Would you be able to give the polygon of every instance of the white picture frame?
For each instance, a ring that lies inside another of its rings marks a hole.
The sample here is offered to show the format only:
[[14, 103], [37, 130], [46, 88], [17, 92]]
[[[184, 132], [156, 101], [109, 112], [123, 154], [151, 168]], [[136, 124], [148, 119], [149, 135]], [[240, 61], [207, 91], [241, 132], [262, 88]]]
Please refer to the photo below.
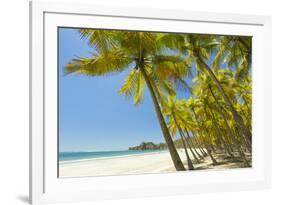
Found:
[[[151, 9], [108, 7], [99, 6], [90, 4], [36, 1], [30, 3], [30, 128], [30, 203], [39, 204], [54, 202], [67, 202], [123, 198], [172, 195], [229, 191], [236, 191], [265, 188], [269, 188], [271, 184], [271, 18], [263, 16], [228, 14]], [[57, 90], [56, 76], [57, 70], [57, 30], [58, 26], [83, 27], [93, 27], [118, 29], [170, 31], [199, 33], [236, 34], [252, 35], [254, 39], [253, 48], [253, 63], [256, 67], [253, 73], [253, 135], [257, 138], [253, 142], [253, 167], [249, 169], [242, 169], [222, 171], [202, 171], [187, 173], [156, 174], [121, 176], [57, 179], [57, 164], [54, 160], [57, 154], [56, 129], [56, 96], [53, 90]], [[147, 184], [146, 181], [154, 181], [154, 184]]]

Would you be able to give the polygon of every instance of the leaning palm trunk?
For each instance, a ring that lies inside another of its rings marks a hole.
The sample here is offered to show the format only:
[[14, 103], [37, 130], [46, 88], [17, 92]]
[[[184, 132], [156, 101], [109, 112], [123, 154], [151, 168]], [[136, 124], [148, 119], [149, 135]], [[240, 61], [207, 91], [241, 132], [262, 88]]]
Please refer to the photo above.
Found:
[[[213, 157], [212, 152], [213, 151], [214, 153], [213, 149], [214, 151], [214, 148], [212, 148], [210, 141], [209, 144], [205, 142], [204, 142], [207, 152], [211, 159], [213, 163], [213, 165], [217, 165], [218, 164], [215, 158]], [[207, 129], [204, 129], [205, 133], [206, 136], [208, 133], [206, 130]], [[210, 148], [211, 146], [211, 150]]]
[[204, 157], [198, 152], [196, 147], [193, 141], [188, 139], [186, 140], [189, 140], [190, 143], [194, 150], [194, 151], [198, 157], [202, 160]]
[[184, 134], [183, 130], [181, 129], [177, 123], [177, 121], [175, 117], [176, 117], [173, 113], [173, 116], [175, 120], [176, 125], [178, 128], [181, 134], [181, 135], [186, 142], [187, 146], [191, 152], [192, 155], [197, 163], [200, 163], [200, 161], [195, 154], [189, 142]]
[[184, 136], [182, 130], [179, 126], [177, 122], [176, 117], [173, 112], [173, 116], [175, 123], [175, 124], [179, 132], [181, 139], [185, 152], [187, 159], [187, 163], [189, 171], [190, 170], [194, 170], [194, 167], [191, 159], [188, 152], [186, 144], [184, 140]]
[[[244, 137], [243, 138], [242, 136], [242, 141], [246, 150], [251, 153], [252, 152], [251, 148], [252, 150], [251, 145]], [[241, 136], [240, 130], [236, 128], [234, 132], [236, 133], [236, 136]]]
[[196, 143], [199, 148], [199, 149], [202, 154], [204, 158], [205, 157], [208, 155], [203, 148], [202, 145], [197, 138], [194, 132], [192, 130], [191, 132], [194, 137]]
[[188, 139], [190, 139], [190, 136], [188, 132], [187, 131], [186, 129], [185, 131], [187, 135], [186, 141], [190, 143], [191, 147], [193, 147], [194, 151], [200, 159], [203, 159], [203, 155], [202, 157], [197, 151], [196, 147], [194, 145], [193, 141]]
[[[239, 155], [243, 160], [246, 166], [250, 166], [242, 149], [241, 148], [237, 139], [235, 136], [235, 135], [228, 124], [228, 123], [225, 118], [224, 116], [223, 116], [226, 126], [227, 130], [228, 130], [232, 140], [234, 143], [234, 145], [239, 154]], [[222, 113], [221, 113], [222, 115], [224, 114]]]
[[251, 116], [251, 108], [250, 108], [248, 103], [245, 97], [246, 96], [242, 96], [243, 98], [243, 100], [247, 109], [247, 112], [248, 116]]
[[[213, 156], [210, 149], [209, 145], [203, 140], [204, 145], [207, 151], [207, 153], [210, 157], [214, 165], [217, 165], [218, 164], [216, 160]], [[203, 131], [204, 129], [206, 136], [208, 133], [204, 127], [201, 127], [201, 124], [198, 119], [197, 115], [194, 110], [193, 108], [192, 111], [195, 117], [195, 119], [197, 123], [200, 127], [201, 128], [203, 128]], [[201, 131], [199, 131], [201, 136], [203, 136]]]
[[217, 123], [217, 121], [213, 112], [208, 102], [206, 100], [206, 104], [210, 111], [212, 121], [214, 125], [215, 129], [215, 130], [221, 141], [225, 150], [230, 157], [233, 158], [235, 157], [233, 155], [226, 144], [225, 140], [223, 139], [223, 135]]
[[195, 154], [189, 142], [185, 136], [184, 138], [186, 141], [186, 143], [188, 147], [192, 154], [192, 155], [194, 158], [196, 162], [196, 163], [200, 163], [200, 161]]
[[160, 126], [163, 134], [173, 162], [175, 167], [177, 171], [181, 171], [185, 170], [184, 166], [175, 147], [174, 143], [171, 137], [160, 108], [157, 98], [155, 94], [151, 83], [149, 77], [148, 77], [144, 68], [140, 66], [140, 68], [139, 68], [143, 76], [149, 91], [151, 96]]
[[[215, 101], [217, 105], [219, 114], [221, 115], [225, 123], [227, 130], [228, 130], [231, 137], [233, 141], [236, 146], [240, 146], [238, 145], [237, 144], [237, 139], [236, 139], [234, 134], [228, 123], [226, 118], [222, 110], [222, 108], [217, 99], [214, 93], [213, 92], [212, 88], [209, 85], [209, 89], [211, 93], [211, 94]], [[250, 145], [249, 141], [247, 141], [247, 149], [250, 150], [251, 150], [251, 143]], [[242, 137], [244, 137], [243, 134]]]
[[251, 133], [244, 124], [243, 120], [241, 117], [234, 108], [231, 101], [225, 92], [219, 81], [211, 69], [205, 62], [198, 53], [199, 52], [194, 52], [196, 57], [199, 64], [203, 65], [204, 69], [207, 71], [209, 75], [216, 85], [218, 89], [222, 95], [225, 101], [229, 107], [235, 121], [239, 128], [245, 136], [251, 139], [252, 134]]
[[216, 160], [213, 156], [210, 149], [206, 143], [204, 143], [206, 147], [207, 152], [210, 157], [212, 161], [213, 165], [217, 165], [218, 164]]
[[218, 106], [218, 110], [224, 121], [227, 129], [228, 130], [231, 137], [234, 143], [234, 145], [238, 152], [240, 157], [242, 158], [246, 166], [250, 166], [248, 161], [243, 151], [240, 146], [238, 141], [235, 136], [235, 135], [229, 125], [224, 114], [223, 115], [222, 109], [217, 100], [215, 96], [210, 87], [209, 85], [209, 88], [211, 92], [213, 97], [214, 97], [215, 101]]
[[194, 170], [194, 167], [189, 155], [188, 152], [184, 139], [181, 131], [180, 130], [181, 140], [184, 147], [185, 152], [187, 159], [188, 169], [190, 170]]

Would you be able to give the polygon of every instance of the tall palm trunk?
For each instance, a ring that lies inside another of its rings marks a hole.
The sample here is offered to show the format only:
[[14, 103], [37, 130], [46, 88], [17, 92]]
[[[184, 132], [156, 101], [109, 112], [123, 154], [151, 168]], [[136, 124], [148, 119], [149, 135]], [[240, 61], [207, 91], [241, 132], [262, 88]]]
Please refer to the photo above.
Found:
[[[244, 116], [249, 119], [252, 117], [252, 113], [251, 108], [250, 108], [248, 103], [245, 97], [246, 96], [243, 96], [243, 100], [245, 105], [247, 109], [247, 115]], [[251, 132], [252, 130], [252, 129], [251, 125], [247, 125], [248, 128]]]
[[221, 107], [218, 102], [213, 92], [212, 91], [211, 87], [209, 85], [210, 92], [211, 90], [212, 95], [215, 100], [217, 105], [218, 105], [218, 110], [222, 117], [225, 123], [226, 127], [229, 132], [230, 135], [239, 154], [239, 155], [243, 160], [246, 166], [250, 166], [248, 161], [243, 151], [240, 146], [238, 141], [235, 136], [235, 135], [229, 125], [224, 114], [223, 113]]
[[[217, 105], [218, 109], [218, 111], [222, 117], [225, 123], [227, 130], [228, 130], [231, 137], [235, 145], [238, 146], [237, 143], [237, 141], [233, 132], [229, 125], [225, 116], [222, 110], [222, 108], [217, 99], [217, 98], [213, 92], [213, 91], [210, 85], [208, 87], [212, 96], [214, 99]], [[242, 138], [243, 136], [246, 141], [247, 139], [247, 149], [250, 150], [251, 150], [251, 142], [249, 142], [249, 139], [242, 135]]]
[[185, 131], [187, 135], [186, 141], [188, 141], [191, 145], [192, 148], [193, 146], [194, 151], [198, 156], [200, 159], [203, 159], [203, 155], [202, 157], [199, 152], [197, 150], [192, 140], [188, 140], [191, 139], [189, 134], [187, 130], [185, 130]]
[[190, 170], [194, 170], [194, 167], [191, 159], [188, 152], [186, 144], [184, 140], [184, 136], [181, 128], [177, 122], [177, 120], [174, 112], [173, 111], [172, 116], [173, 118], [176, 126], [179, 132], [183, 146], [184, 146], [185, 153], [187, 158], [188, 169]]
[[149, 78], [145, 70], [141, 65], [139, 68], [143, 76], [149, 91], [151, 96], [160, 126], [165, 140], [171, 156], [172, 160], [177, 171], [181, 171], [185, 170], [184, 166], [175, 147], [174, 143], [171, 137], [164, 118], [162, 114], [161, 109], [156, 96]]
[[194, 158], [196, 162], [196, 163], [200, 163], [200, 161], [197, 157], [192, 148], [189, 142], [185, 136], [184, 138], [188, 147], [192, 154], [192, 155]]
[[208, 64], [205, 63], [205, 62], [198, 53], [199, 52], [194, 52], [197, 59], [198, 63], [202, 65], [209, 75], [216, 85], [218, 89], [222, 95], [225, 101], [229, 107], [235, 121], [238, 126], [241, 130], [243, 134], [249, 138], [251, 138], [252, 134], [251, 133], [247, 128], [244, 123], [242, 118], [241, 117], [234, 108], [234, 107], [231, 101], [225, 92], [219, 81], [211, 69]]
[[[184, 133], [183, 132], [183, 131], [179, 126], [175, 117], [176, 117], [174, 113], [173, 112], [173, 116], [175, 120], [176, 125], [181, 132], [182, 132], [183, 138], [187, 141], [186, 142], [186, 143], [194, 158], [197, 163], [200, 163], [200, 161], [195, 154], [189, 142], [189, 141], [186, 140], [187, 138], [186, 137]], [[180, 120], [181, 118], [184, 122], [184, 118], [183, 120], [180, 116]]]
[[[207, 143], [203, 141], [203, 142], [208, 154], [210, 157], [214, 165], [217, 165], [218, 164], [216, 160], [213, 156], [211, 152], [210, 148]], [[195, 119], [200, 128], [203, 128], [203, 131], [204, 129], [206, 136], [208, 133], [205, 128], [201, 126], [201, 123], [200, 123], [194, 110], [193, 108], [192, 111], [195, 117]], [[201, 136], [203, 136], [201, 131], [199, 131]]]
[[191, 130], [192, 136], [194, 136], [195, 141], [197, 145], [198, 146], [200, 151], [204, 157], [208, 156], [207, 152], [205, 152], [204, 148], [203, 150], [204, 146], [203, 148], [202, 145], [197, 138], [194, 132]]
[[206, 101], [205, 101], [208, 108], [209, 108], [211, 116], [211, 118], [215, 128], [215, 130], [217, 134], [221, 140], [223, 144], [224, 148], [228, 155], [232, 158], [234, 157], [230, 150], [229, 150], [228, 146], [223, 138], [223, 135], [220, 129], [219, 130], [219, 126], [218, 126], [216, 118], [208, 102]]
[[184, 147], [185, 152], [187, 159], [188, 169], [190, 170], [194, 170], [194, 167], [190, 157], [188, 153], [187, 147], [185, 143], [183, 134], [181, 130], [179, 130], [179, 131], [181, 138], [182, 143]]
[[[241, 141], [243, 142], [243, 143], [245, 150], [251, 153], [251, 148], [252, 150], [251, 145], [243, 136]], [[235, 132], [236, 136], [239, 136], [237, 137], [241, 136], [240, 130], [236, 128], [234, 132]]]
[[225, 140], [229, 146], [229, 150], [230, 150], [232, 154], [234, 151], [232, 146], [232, 142], [231, 139], [230, 141], [231, 135], [229, 139], [229, 134], [228, 129], [226, 130], [221, 130], [221, 131], [225, 137]]
[[206, 151], [205, 151], [203, 146], [202, 148], [202, 144], [197, 140], [199, 139], [196, 139], [196, 143], [199, 147], [200, 152], [202, 153], [203, 157], [206, 157], [208, 155]]
[[204, 150], [202, 147], [201, 143], [200, 143], [195, 134], [192, 130], [191, 132], [194, 137], [193, 140], [194, 138], [195, 143], [199, 149], [199, 150], [203, 156], [204, 157], [206, 157], [208, 155]]
[[211, 152], [211, 151], [206, 144], [205, 142], [205, 144], [207, 152], [210, 157], [212, 161], [213, 165], [217, 165], [218, 163], [214, 157], [213, 156]]
[[251, 108], [250, 108], [248, 103], [244, 95], [242, 97], [245, 105], [247, 109], [248, 115], [251, 116]]

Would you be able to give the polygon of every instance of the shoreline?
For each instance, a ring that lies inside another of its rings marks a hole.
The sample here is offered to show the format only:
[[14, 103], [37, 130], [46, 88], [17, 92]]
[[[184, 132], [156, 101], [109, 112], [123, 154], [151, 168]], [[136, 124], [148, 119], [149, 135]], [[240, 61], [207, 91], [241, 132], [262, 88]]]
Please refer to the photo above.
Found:
[[[173, 163], [171, 159], [170, 154], [168, 150], [162, 151], [154, 152], [123, 156], [119, 156], [99, 158], [91, 159], [80, 161], [73, 161], [70, 163], [59, 163], [59, 177], [63, 178], [68, 177], [102, 176], [115, 175], [141, 174], [158, 173], [163, 173], [169, 171], [175, 171]], [[179, 153], [182, 160], [185, 160], [184, 155], [185, 157], [184, 150], [178, 150]]]
[[141, 155], [145, 155], [158, 154], [162, 152], [168, 152], [168, 150], [154, 150], [150, 152], [149, 151], [147, 152], [131, 154], [116, 156], [100, 157], [96, 157], [84, 159], [71, 160], [67, 160], [59, 161], [59, 164], [68, 164], [82, 162], [86, 161], [101, 160], [111, 159], [118, 158], [128, 157]]
[[[106, 157], [81, 160], [73, 160], [69, 162], [59, 162], [59, 178], [82, 177], [109, 176], [138, 174], [142, 174], [165, 173], [176, 172], [168, 150], [162, 150], [157, 152], [142, 153], [129, 155]], [[225, 159], [219, 154], [214, 154], [214, 155], [219, 163], [218, 165], [212, 165], [211, 157], [206, 157], [198, 164], [194, 163], [194, 171], [199, 170], [224, 170], [238, 168], [244, 168], [243, 164], [239, 161], [229, 161]], [[184, 149], [179, 149], [178, 152], [181, 159], [184, 164], [185, 168], [187, 168], [187, 162], [185, 153]], [[194, 162], [194, 160], [190, 150], [187, 150], [191, 158]]]

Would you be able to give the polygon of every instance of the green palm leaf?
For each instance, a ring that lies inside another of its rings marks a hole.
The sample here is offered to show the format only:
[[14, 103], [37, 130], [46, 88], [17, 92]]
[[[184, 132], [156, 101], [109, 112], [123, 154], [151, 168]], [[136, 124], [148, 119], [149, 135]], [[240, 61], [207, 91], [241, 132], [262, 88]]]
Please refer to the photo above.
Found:
[[95, 54], [90, 58], [80, 58], [74, 59], [69, 63], [65, 66], [65, 73], [68, 74], [73, 73], [94, 76], [99, 76], [118, 73], [122, 71], [127, 68], [132, 61], [122, 50], [118, 49], [115, 49], [110, 52], [105, 51], [101, 53]]

